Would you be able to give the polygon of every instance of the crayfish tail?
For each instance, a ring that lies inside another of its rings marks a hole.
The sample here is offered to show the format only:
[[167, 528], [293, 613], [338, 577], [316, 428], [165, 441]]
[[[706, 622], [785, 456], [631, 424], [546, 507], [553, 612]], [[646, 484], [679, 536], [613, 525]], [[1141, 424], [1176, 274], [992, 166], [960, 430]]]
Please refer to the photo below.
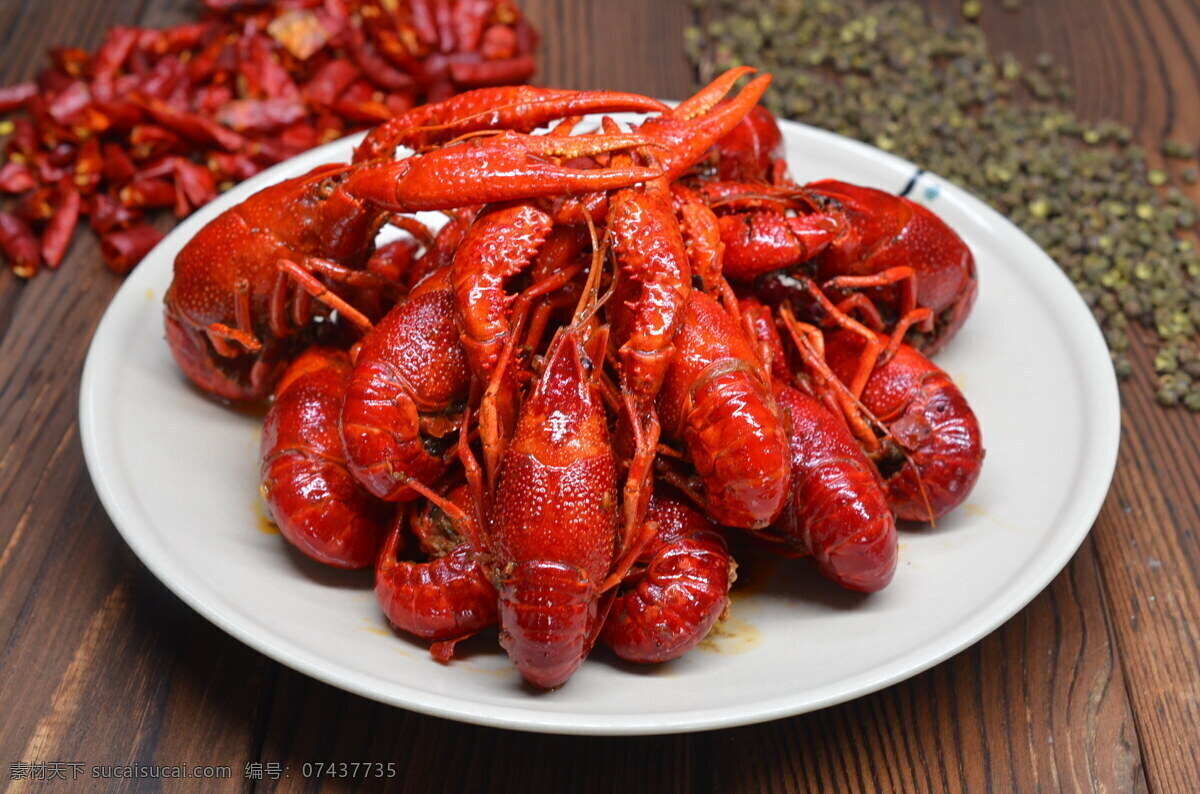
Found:
[[540, 560], [518, 562], [501, 581], [499, 589], [501, 644], [524, 678], [535, 686], [548, 689], [563, 685], [579, 667], [590, 649], [598, 614], [595, 585], [583, 570], [570, 564]]

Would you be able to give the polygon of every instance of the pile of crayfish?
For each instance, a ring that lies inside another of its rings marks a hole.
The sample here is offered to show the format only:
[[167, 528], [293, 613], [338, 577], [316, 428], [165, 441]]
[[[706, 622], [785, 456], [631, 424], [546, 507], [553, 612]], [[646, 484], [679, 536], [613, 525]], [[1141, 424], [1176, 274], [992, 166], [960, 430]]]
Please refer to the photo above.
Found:
[[[261, 444], [262, 486], [270, 510], [286, 539], [315, 560], [345, 568], [374, 567], [377, 601], [396, 628], [430, 641], [435, 658], [450, 660], [457, 642], [492, 626], [524, 679], [546, 689], [564, 684], [599, 640], [627, 661], [662, 663], [692, 649], [727, 611], [735, 567], [727, 545], [734, 536], [788, 557], [809, 557], [821, 574], [847, 588], [870, 593], [888, 585], [897, 567], [896, 518], [931, 522], [964, 501], [978, 477], [983, 456], [978, 423], [959, 389], [927, 357], [957, 333], [975, 300], [977, 282], [973, 256], [958, 236], [928, 210], [901, 197], [836, 181], [797, 184], [788, 177], [779, 127], [757, 103], [771, 79], [738, 67], [674, 108], [637, 94], [521, 87], [482, 89], [402, 113], [366, 135], [350, 163], [328, 165], [265, 189], [211, 221], [179, 253], [165, 308], [167, 339], [180, 366], [198, 388], [226, 402], [272, 400]], [[584, 114], [641, 113], [642, 123], [623, 126], [610, 116], [584, 132]], [[436, 233], [413, 216], [439, 210], [448, 218]], [[375, 244], [384, 225], [400, 230], [398, 240]]]

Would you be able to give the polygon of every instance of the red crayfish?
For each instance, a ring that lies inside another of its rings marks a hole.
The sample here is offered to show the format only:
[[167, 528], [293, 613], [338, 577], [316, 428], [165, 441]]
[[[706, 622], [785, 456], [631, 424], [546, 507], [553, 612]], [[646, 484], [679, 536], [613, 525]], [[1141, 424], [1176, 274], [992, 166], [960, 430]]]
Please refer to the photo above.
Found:
[[[570, 159], [653, 142], [645, 136], [626, 134], [606, 136], [533, 136], [502, 130], [493, 135], [473, 138], [401, 160], [379, 158], [355, 165], [323, 165], [304, 175], [264, 189], [217, 217], [192, 238], [176, 258], [174, 278], [164, 300], [168, 342], [181, 369], [203, 390], [229, 401], [257, 401], [268, 395], [285, 363], [310, 339], [315, 310], [303, 283], [295, 283], [287, 270], [319, 274], [326, 288], [338, 293], [339, 286], [383, 286], [379, 277], [364, 269], [372, 253], [377, 232], [393, 213], [448, 209], [489, 202], [612, 189], [657, 176], [657, 170], [638, 167], [583, 169], [553, 164], [547, 158]], [[535, 118], [553, 118], [562, 106], [569, 111], [645, 109], [647, 102], [630, 104], [601, 94], [588, 102], [546, 101]], [[446, 102], [450, 111], [465, 105], [466, 93]]]
[[717, 159], [719, 165], [695, 177], [697, 191], [717, 212], [725, 251], [724, 271], [728, 277], [747, 281], [775, 270], [797, 271], [813, 278], [841, 309], [859, 312], [863, 322], [876, 330], [895, 334], [897, 344], [913, 325], [918, 328], [913, 343], [928, 354], [934, 354], [956, 334], [970, 312], [979, 287], [974, 258], [961, 238], [929, 209], [905, 197], [837, 180], [824, 180], [802, 185], [791, 182], [781, 157], [779, 130], [768, 113], [759, 113], [746, 118], [725, 140], [742, 154]]
[[313, 346], [292, 362], [277, 386], [275, 400], [266, 418], [260, 453], [264, 496], [275, 521], [286, 538], [310, 557], [337, 567], [360, 568], [374, 564], [388, 517], [388, 507], [372, 497], [350, 473], [338, 427], [338, 415], [350, 379], [351, 367], [348, 355], [342, 350]]
[[[598, 642], [632, 663], [666, 662], [693, 650], [727, 611], [736, 568], [726, 538], [740, 532], [768, 553], [809, 558], [821, 574], [848, 589], [873, 593], [891, 582], [898, 565], [897, 518], [933, 520], [963, 501], [979, 474], [983, 453], [977, 423], [959, 389], [902, 337], [915, 325], [929, 348], [943, 343], [966, 316], [976, 287], [969, 252], [944, 270], [920, 261], [921, 239], [947, 239], [932, 214], [837, 183], [791, 184], [774, 120], [756, 104], [769, 78], [759, 77], [725, 99], [748, 70], [740, 67], [671, 110], [636, 95], [494, 88], [402, 114], [367, 137], [352, 164], [329, 166], [262, 192], [214, 220], [180, 255], [167, 307], [168, 340], [192, 381], [224, 400], [255, 400], [279, 381], [263, 444], [263, 485], [286, 538], [311, 557], [338, 565], [374, 565], [376, 599], [395, 628], [431, 642], [433, 656], [448, 662], [461, 639], [497, 626], [500, 643], [527, 682], [548, 689], [566, 683]], [[627, 129], [606, 116], [595, 132], [579, 132], [575, 113], [632, 108], [659, 113]], [[439, 208], [451, 218], [437, 235], [400, 213]], [[375, 233], [391, 221], [410, 235], [376, 252]], [[417, 155], [393, 161], [397, 146], [415, 147]], [[350, 349], [308, 348], [315, 339]], [[774, 226], [776, 238], [744, 234]]]

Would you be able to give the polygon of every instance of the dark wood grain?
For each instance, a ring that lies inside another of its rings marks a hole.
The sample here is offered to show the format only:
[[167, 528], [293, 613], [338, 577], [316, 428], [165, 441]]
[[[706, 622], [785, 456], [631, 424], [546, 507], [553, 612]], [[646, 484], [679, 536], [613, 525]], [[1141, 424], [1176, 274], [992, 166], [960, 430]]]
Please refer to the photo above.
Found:
[[[1123, 445], [1115, 484], [1091, 538], [1051, 587], [1004, 627], [957, 657], [909, 681], [846, 705], [763, 725], [693, 735], [629, 739], [538, 736], [458, 724], [382, 706], [290, 672], [221, 633], [177, 600], [134, 559], [102, 511], [83, 464], [76, 419], [79, 378], [88, 340], [119, 281], [100, 266], [94, 240], [80, 234], [60, 272], [23, 282], [0, 268], [0, 714], [0, 776], [14, 760], [230, 765], [234, 779], [210, 785], [167, 786], [168, 790], [343, 790], [366, 788], [361, 782], [302, 779], [304, 761], [391, 760], [398, 766], [390, 787], [402, 791], [1128, 791], [1200, 791], [1200, 758], [1192, 738], [1200, 727], [1200, 419], [1159, 409], [1149, 395], [1150, 353], [1135, 349], [1136, 382], [1124, 388]], [[1163, 134], [1200, 143], [1200, 74], [1192, 47], [1200, 38], [1200, 7], [1192, 0], [1030, 1], [1015, 15], [986, 2], [983, 23], [993, 48], [1012, 50], [1027, 62], [1047, 50], [1076, 74], [1076, 110], [1086, 118], [1111, 117], [1130, 125], [1149, 150]], [[693, 12], [687, 0], [525, 0], [522, 6], [543, 32], [540, 83], [626, 89], [667, 97], [685, 96], [694, 82], [679, 43]], [[112, 23], [170, 24], [188, 17], [187, 0], [131, 2], [0, 0], [0, 81], [11, 82], [35, 75], [45, 47], [62, 42], [94, 47]], [[242, 776], [247, 762], [284, 764], [290, 777], [257, 785]], [[948, 17], [958, 13], [959, 0], [925, 0], [924, 5]]]
[[[521, 733], [466, 725], [392, 709], [349, 695], [295, 673], [285, 670], [279, 678], [262, 756], [269, 759], [286, 759], [292, 777], [268, 786], [268, 790], [293, 791], [312, 789], [315, 781], [302, 778], [304, 761], [386, 759], [396, 764], [397, 777], [385, 780], [390, 789], [403, 792], [570, 791], [584, 794], [620, 791], [686, 792], [695, 790], [695, 736], [648, 737], [637, 739], [557, 736]], [[335, 791], [355, 788], [352, 783], [327, 779], [320, 788]]]
[[[232, 765], [237, 773], [224, 790], [243, 789], [242, 764], [257, 753], [262, 730], [256, 709], [263, 700], [262, 678], [274, 669], [267, 660], [220, 632], [166, 591], [123, 544], [99, 503], [84, 465], [77, 424], [80, 373], [89, 340], [120, 280], [103, 267], [94, 237], [80, 233], [60, 270], [25, 282], [0, 270], [0, 514], [0, 677], [4, 717], [0, 722], [0, 761], [7, 779], [10, 763], [21, 760], [116, 764], [218, 763]], [[141, 3], [28, 3], [6, 3], [0, 11], [8, 36], [0, 79], [7, 83], [34, 76], [48, 47], [67, 41], [94, 48], [112, 24], [164, 23], [185, 17], [189, 2], [158, 2], [149, 10]]]
[[[1124, 389], [1122, 449], [1107, 507], [1093, 531], [1111, 608], [1109, 615], [1119, 642], [1149, 779], [1157, 791], [1200, 791], [1200, 749], [1193, 742], [1178, 742], [1180, 736], [1200, 735], [1200, 584], [1200, 466], [1196, 456], [1200, 440], [1200, 424], [1194, 415], [1162, 411], [1146, 393]], [[1150, 378], [1149, 354], [1137, 357], [1138, 376]]]
[[933, 670], [881, 692], [841, 706], [811, 714], [720, 734], [714, 763], [718, 792], [771, 791], [1145, 791], [1138, 742], [1124, 689], [1125, 682], [1106, 617], [1096, 557], [1089, 541], [1061, 576], [1013, 620], [975, 646]]
[[521, 4], [528, 17], [538, 25], [542, 33], [540, 69], [535, 79], [542, 84], [582, 89], [598, 88], [633, 91], [663, 98], [682, 98], [692, 90], [693, 73], [683, 54], [681, 42], [685, 27], [694, 17], [688, 2], [652, 0], [606, 0], [602, 2], [575, 2], [571, 0], [524, 0]]
[[[1122, 388], [1123, 416], [1122, 446], [1112, 491], [1092, 533], [1108, 600], [1110, 625], [1119, 645], [1148, 779], [1156, 791], [1200, 791], [1200, 750], [1194, 742], [1177, 742], [1178, 737], [1200, 735], [1200, 492], [1200, 415], [1160, 409], [1147, 385], [1153, 381], [1150, 350], [1138, 346], [1133, 379]], [[1197, 162], [1165, 161], [1158, 152], [1161, 139], [1170, 138], [1195, 146], [1200, 140], [1200, 58], [1195, 45], [1200, 39], [1200, 6], [1194, 2], [1092, 2], [1088, 0], [1061, 0], [1053, 3], [1028, 3], [1021, 13], [1008, 14], [986, 4], [982, 24], [992, 48], [1011, 50], [1029, 62], [1043, 51], [1070, 68], [1076, 90], [1074, 109], [1081, 117], [1093, 120], [1112, 118], [1130, 126], [1155, 164], [1176, 171]], [[939, 13], [951, 16], [960, 5], [952, 0], [930, 0]], [[1200, 200], [1200, 187], [1184, 188], [1194, 200]]]

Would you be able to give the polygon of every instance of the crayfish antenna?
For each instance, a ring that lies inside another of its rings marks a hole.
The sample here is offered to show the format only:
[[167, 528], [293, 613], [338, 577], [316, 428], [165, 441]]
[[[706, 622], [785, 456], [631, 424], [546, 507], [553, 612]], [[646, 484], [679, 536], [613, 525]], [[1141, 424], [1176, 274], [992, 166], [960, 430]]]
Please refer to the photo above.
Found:
[[[467, 429], [470, 425], [472, 398], [464, 411], [457, 451], [458, 457], [464, 468], [464, 472], [471, 495], [475, 514], [475, 521], [463, 534], [478, 552], [486, 552], [487, 548], [484, 538], [487, 526], [485, 519], [493, 502], [493, 493], [485, 488], [482, 472], [467, 437]], [[455, 510], [461, 513], [455, 505]]]
[[921, 495], [922, 501], [925, 506], [931, 527], [936, 527], [936, 522], [935, 513], [927, 491], [919, 468], [909, 452], [905, 448], [901, 447], [904, 456], [909, 466], [911, 466]]
[[[824, 359], [823, 338], [820, 330], [797, 320], [787, 305], [780, 308], [780, 315], [789, 337], [797, 348], [805, 365], [818, 381], [814, 389], [820, 393], [818, 397], [828, 406], [828, 399], [831, 395], [847, 425], [865, 448], [872, 452], [879, 450], [883, 441], [891, 441], [912, 468], [931, 526], [935, 526], [934, 510], [918, 466], [907, 449], [895, 439], [894, 434], [862, 402], [859, 396], [849, 389], [832, 370]], [[868, 377], [876, 366], [882, 366], [881, 355], [876, 351], [872, 367], [867, 372]]]
[[787, 305], [780, 308], [780, 316], [791, 340], [799, 352], [804, 364], [812, 374], [816, 375], [821, 385], [816, 388], [827, 393], [831, 390], [834, 401], [839, 407], [847, 425], [859, 440], [870, 450], [879, 449], [880, 441], [871, 427], [879, 431], [884, 438], [891, 438], [891, 433], [862, 403], [858, 396], [838, 378], [824, 359], [823, 337], [819, 329], [798, 320]]
[[848, 386], [856, 401], [861, 397], [866, 383], [879, 361], [882, 346], [876, 334], [864, 325], [840, 310], [810, 278], [801, 276], [798, 280], [805, 291], [813, 297], [836, 325], [863, 338], [865, 346], [859, 361], [859, 365], [851, 382]]
[[927, 307], [918, 307], [904, 314], [897, 323], [886, 346], [881, 352], [876, 366], [881, 367], [888, 363], [895, 355], [910, 327], [917, 325], [926, 331], [925, 326], [933, 317], [932, 311]]
[[608, 291], [602, 296], [598, 295], [607, 246], [607, 234], [603, 243], [599, 240], [594, 222], [590, 215], [585, 216], [592, 243], [593, 254], [588, 273], [588, 277], [573, 315], [571, 326], [577, 328], [584, 326], [611, 296], [616, 279], [615, 275]]
[[771, 185], [754, 183], [756, 188], [761, 187], [764, 192], [740, 192], [733, 194], [718, 196], [707, 201], [709, 207], [715, 209], [745, 202], [760, 202], [767, 205], [774, 205], [778, 211], [783, 212], [797, 208], [797, 202], [805, 199], [804, 195], [795, 189], [781, 188]]

